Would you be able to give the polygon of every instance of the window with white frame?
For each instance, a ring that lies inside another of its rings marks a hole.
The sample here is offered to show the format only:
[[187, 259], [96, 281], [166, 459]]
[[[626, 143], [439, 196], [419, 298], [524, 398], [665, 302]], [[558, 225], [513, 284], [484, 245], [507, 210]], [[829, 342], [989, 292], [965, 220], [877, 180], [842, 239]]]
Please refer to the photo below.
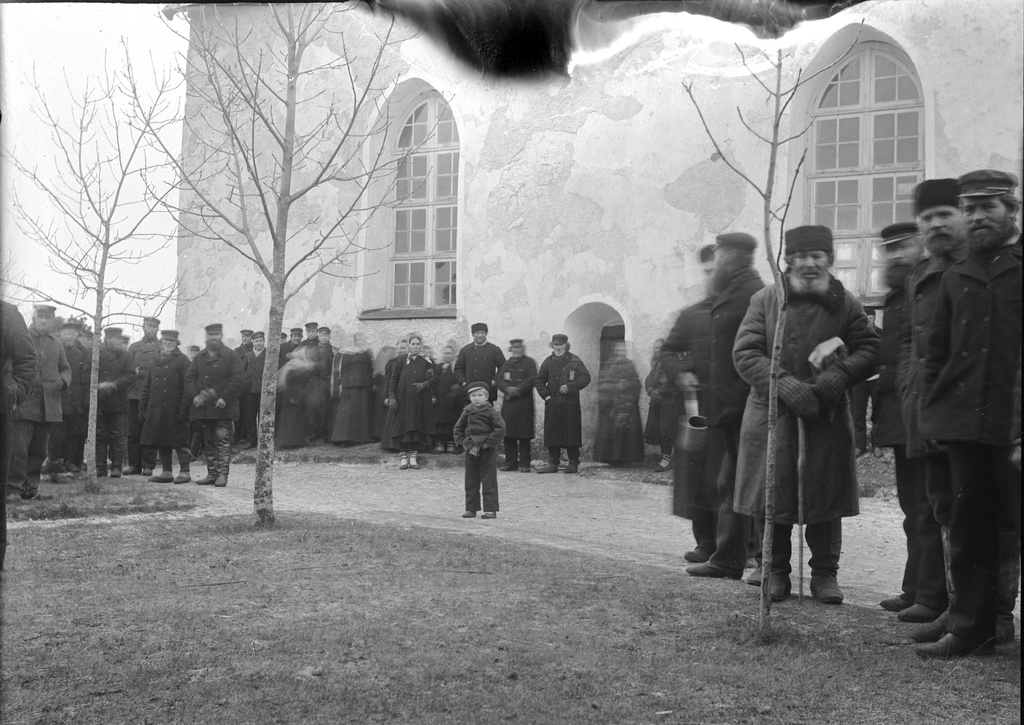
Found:
[[913, 221], [913, 189], [924, 177], [924, 107], [920, 84], [908, 61], [894, 48], [881, 43], [867, 43], [837, 65], [837, 69], [825, 75], [826, 81], [812, 108], [809, 159], [809, 223], [825, 225], [833, 230], [836, 251], [834, 273], [852, 293], [862, 297], [874, 297], [885, 293], [883, 278], [884, 262], [875, 242], [881, 229], [894, 222]]
[[395, 188], [391, 307], [396, 308], [419, 308], [424, 309], [454, 307], [457, 301], [457, 261], [459, 206], [459, 133], [450, 109], [442, 96], [430, 94], [418, 100], [402, 125], [396, 146], [397, 174]]

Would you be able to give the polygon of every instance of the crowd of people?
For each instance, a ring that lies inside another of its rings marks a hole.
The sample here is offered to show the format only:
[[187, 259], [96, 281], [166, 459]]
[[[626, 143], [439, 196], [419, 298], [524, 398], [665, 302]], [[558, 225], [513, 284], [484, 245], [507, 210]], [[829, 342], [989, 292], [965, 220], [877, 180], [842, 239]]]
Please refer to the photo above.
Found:
[[[872, 324], [861, 302], [831, 272], [836, 255], [831, 229], [816, 224], [785, 231], [783, 284], [766, 286], [753, 266], [758, 240], [743, 232], [726, 232], [699, 253], [708, 292], [703, 300], [683, 310], [666, 338], [658, 340], [643, 384], [622, 340], [614, 343], [598, 372], [594, 460], [615, 464], [643, 461], [646, 442], [660, 449], [656, 471], [675, 473], [674, 513], [692, 520], [696, 548], [686, 554], [691, 576], [739, 580], [751, 556], [759, 563], [747, 582], [768, 587], [774, 602], [791, 596], [792, 528], [799, 526], [810, 550], [810, 594], [824, 604], [839, 604], [845, 599], [837, 579], [842, 551], [842, 518], [858, 514], [856, 458], [868, 449], [893, 448], [898, 497], [906, 518], [907, 557], [901, 593], [880, 603], [903, 621], [922, 625], [912, 633], [922, 657], [952, 657], [985, 652], [1014, 637], [1013, 611], [1019, 586], [1021, 251], [1015, 176], [984, 169], [956, 179], [925, 180], [914, 189], [916, 223], [893, 224], [880, 232], [888, 286], [879, 327]], [[472, 342], [460, 348], [450, 340], [437, 356], [415, 332], [372, 354], [360, 332], [334, 346], [329, 328], [312, 322], [281, 336], [275, 434], [279, 446], [369, 443], [397, 452], [400, 470], [418, 469], [423, 452], [465, 453], [466, 516], [497, 517], [497, 472], [577, 473], [583, 434], [580, 393], [593, 382], [590, 371], [562, 333], [551, 336], [551, 353], [538, 367], [519, 338], [509, 341], [508, 356], [489, 340], [486, 323], [471, 325]], [[189, 483], [191, 461], [204, 449], [208, 473], [196, 484], [226, 487], [233, 445], [256, 446], [267, 348], [265, 332], [243, 330], [239, 348], [226, 348], [220, 323], [207, 326], [205, 347], [181, 353], [178, 333], [146, 317], [143, 338], [131, 345], [118, 327], [104, 329], [96, 394], [96, 475], [144, 475], [154, 482]], [[54, 478], [81, 469], [90, 404], [91, 341], [80, 323], [68, 321], [53, 335], [55, 307], [37, 304], [28, 329], [15, 308], [3, 303], [4, 420], [11, 450], [5, 478], [9, 495], [36, 500], [42, 472]], [[762, 563], [759, 544], [764, 515], [771, 380], [778, 389], [774, 538], [772, 561]], [[871, 440], [854, 430], [854, 390], [874, 379]], [[544, 463], [531, 466], [536, 401], [542, 400]], [[645, 425], [639, 409], [642, 389], [650, 399]], [[698, 426], [700, 445], [680, 444]], [[771, 366], [775, 349], [780, 353], [777, 376]]]

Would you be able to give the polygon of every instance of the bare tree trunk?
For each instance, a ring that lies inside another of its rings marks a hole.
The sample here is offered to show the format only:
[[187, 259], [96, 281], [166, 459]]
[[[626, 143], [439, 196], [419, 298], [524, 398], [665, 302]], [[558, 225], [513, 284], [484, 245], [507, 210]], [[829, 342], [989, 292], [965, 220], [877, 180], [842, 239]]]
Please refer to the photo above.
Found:
[[254, 505], [255, 523], [256, 527], [271, 528], [275, 525], [273, 501], [273, 463], [275, 452], [275, 427], [277, 384], [280, 349], [280, 332], [283, 326], [284, 308], [283, 284], [275, 285], [271, 292], [271, 303], [268, 317], [266, 358], [263, 377], [258, 426], [258, 442], [254, 488]]
[[88, 424], [84, 455], [84, 460], [87, 467], [87, 487], [95, 487], [97, 483], [97, 467], [98, 463], [96, 458], [98, 418], [98, 388], [100, 345], [102, 344], [102, 325], [104, 321], [103, 310], [104, 297], [101, 290], [96, 294], [96, 304], [93, 316], [93, 343], [90, 351], [91, 361], [89, 388]]

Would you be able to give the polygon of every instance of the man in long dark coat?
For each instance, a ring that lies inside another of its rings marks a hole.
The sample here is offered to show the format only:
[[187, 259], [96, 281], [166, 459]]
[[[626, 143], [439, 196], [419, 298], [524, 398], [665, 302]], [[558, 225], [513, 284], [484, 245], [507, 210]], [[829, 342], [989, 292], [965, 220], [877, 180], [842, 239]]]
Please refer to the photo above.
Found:
[[531, 445], [535, 434], [534, 425], [535, 418], [534, 389], [537, 373], [536, 361], [526, 355], [526, 349], [523, 339], [512, 339], [509, 349], [511, 356], [497, 371], [497, 384], [503, 395], [501, 415], [506, 427], [504, 442], [505, 462], [500, 470], [530, 473]]
[[[918, 546], [929, 561], [941, 561], [944, 572], [934, 572], [931, 564], [921, 569], [920, 573], [933, 572], [925, 585], [919, 581], [918, 587], [935, 592], [934, 599], [945, 598], [947, 609], [935, 620], [919, 627], [909, 636], [918, 642], [936, 642], [944, 635], [948, 614], [948, 601], [953, 595], [948, 576], [949, 552], [948, 528], [953, 494], [948, 456], [945, 449], [926, 439], [921, 430], [921, 400], [928, 341], [941, 281], [945, 272], [966, 254], [967, 230], [959, 204], [959, 186], [955, 178], [925, 180], [915, 188], [915, 210], [917, 222], [928, 256], [918, 261], [912, 270], [905, 285], [905, 299], [899, 344], [898, 392], [906, 438], [906, 455], [909, 460], [919, 461], [924, 471], [927, 510], [918, 512]], [[900, 595], [881, 601], [881, 607], [898, 612], [912, 605]]]
[[[246, 423], [247, 417], [247, 396], [244, 391], [239, 398], [239, 417], [235, 424], [235, 429], [233, 438], [235, 443], [240, 443], [245, 440], [248, 444], [247, 437], [248, 429]], [[240, 330], [241, 343], [237, 347], [233, 348], [233, 352], [243, 361], [243, 368], [245, 358], [248, 353], [252, 351], [253, 347], [252, 338], [254, 331], [246, 328]]]
[[943, 276], [929, 336], [925, 367], [922, 426], [925, 437], [947, 445], [953, 486], [952, 509], [950, 517], [950, 572], [954, 590], [945, 634], [938, 642], [918, 646], [920, 656], [946, 658], [993, 652], [1003, 586], [1016, 598], [1019, 570], [1020, 502], [1020, 467], [1012, 461], [1013, 446], [1020, 444], [1021, 297], [1022, 271], [1020, 232], [1015, 223], [1020, 204], [1013, 194], [1018, 181], [1011, 173], [984, 169], [959, 177], [961, 207], [969, 229], [967, 257], [953, 265]]
[[70, 320], [64, 324], [59, 334], [71, 372], [71, 383], [61, 394], [62, 424], [54, 426], [51, 432], [49, 449], [50, 481], [56, 481], [58, 473], [69, 472], [74, 473], [79, 471], [84, 459], [84, 445], [87, 437], [91, 365], [91, 352], [80, 343], [82, 323], [76, 320]]
[[534, 386], [545, 403], [544, 443], [548, 450], [548, 462], [536, 471], [540, 473], [557, 473], [562, 448], [566, 449], [569, 462], [563, 472], [571, 474], [578, 473], [582, 440], [582, 413], [580, 403], [580, 391], [587, 387], [591, 381], [591, 376], [582, 360], [570, 351], [568, 337], [563, 334], [554, 334], [551, 341], [552, 353], [541, 365]]
[[[896, 223], [881, 230], [881, 243], [886, 261], [885, 281], [888, 288], [883, 306], [884, 323], [880, 335], [880, 365], [873, 402], [870, 446], [874, 455], [881, 457], [882, 448], [893, 448], [898, 501], [904, 514], [903, 528], [907, 539], [907, 557], [904, 569], [901, 594], [894, 598], [900, 602], [899, 620], [910, 622], [926, 622], [936, 619], [947, 606], [940, 531], [934, 520], [926, 493], [926, 471], [923, 460], [906, 456], [907, 435], [901, 412], [897, 379], [900, 337], [906, 305], [905, 285], [909, 272], [922, 255], [917, 223]], [[892, 608], [892, 601], [885, 600], [882, 608]]]
[[206, 348], [195, 357], [186, 374], [185, 394], [190, 402], [190, 419], [201, 423], [207, 466], [207, 475], [196, 481], [197, 485], [227, 486], [230, 467], [233, 423], [238, 417], [238, 397], [242, 389], [244, 378], [242, 362], [234, 352], [223, 344], [223, 326], [219, 323], [206, 325]]
[[104, 341], [99, 353], [97, 397], [96, 469], [97, 478], [107, 476], [109, 458], [109, 472], [112, 479], [121, 477], [126, 451], [126, 419], [129, 409], [129, 390], [136, 381], [136, 368], [124, 342], [121, 328], [109, 327], [104, 330]]
[[28, 397], [36, 375], [36, 354], [23, 318], [14, 305], [0, 299], [0, 376], [2, 383], [0, 390], [0, 570], [3, 570], [7, 541], [6, 489], [9, 470], [15, 407]]
[[[485, 323], [478, 322], [471, 326], [473, 342], [463, 347], [459, 352], [454, 369], [457, 383], [464, 388], [469, 382], [478, 381], [488, 382], [490, 386], [490, 401], [493, 405], [497, 398], [497, 387], [495, 383], [496, 373], [505, 362], [504, 355], [498, 346], [487, 341], [488, 327]], [[464, 401], [468, 404], [468, 398]]]
[[51, 333], [56, 307], [44, 304], [35, 306], [32, 323], [28, 327], [30, 340], [36, 355], [35, 377], [27, 398], [17, 407], [14, 417], [12, 449], [7, 482], [9, 491], [16, 491], [25, 500], [45, 498], [38, 490], [42, 465], [47, 454], [50, 428], [62, 421], [61, 392], [70, 385], [71, 373], [62, 343]]
[[331, 393], [330, 389], [334, 355], [336, 351], [331, 342], [331, 331], [329, 327], [319, 326], [317, 333], [317, 344], [307, 346], [307, 358], [313, 366], [312, 373], [307, 384], [307, 429], [310, 442], [320, 439], [326, 440], [329, 436], [329, 427], [331, 408], [330, 403]]
[[[183, 484], [190, 481], [190, 469], [191, 455], [189, 450], [188, 429], [189, 400], [185, 394], [185, 379], [190, 363], [185, 355], [179, 350], [179, 336], [176, 330], [165, 330], [160, 333], [161, 351], [147, 369], [140, 400], [140, 419], [142, 423], [141, 445], [156, 449], [162, 471], [147, 479], [151, 482]], [[176, 450], [180, 466], [178, 475], [174, 477], [172, 469], [172, 455]]]
[[160, 351], [160, 343], [157, 336], [160, 320], [154, 317], [145, 317], [143, 321], [143, 338], [129, 345], [127, 350], [134, 362], [136, 379], [128, 393], [128, 408], [127, 412], [128, 442], [127, 446], [128, 466], [124, 471], [124, 475], [136, 475], [151, 476], [156, 463], [155, 450], [143, 450], [141, 443], [141, 426], [139, 412], [142, 385], [149, 365]]
[[245, 438], [247, 442], [246, 449], [256, 448], [258, 441], [258, 434], [257, 427], [266, 359], [265, 332], [258, 331], [251, 334], [252, 349], [246, 353], [243, 359], [243, 372], [244, 376], [243, 393], [244, 402], [242, 423], [246, 429]]
[[[811, 594], [822, 603], [839, 604], [844, 600], [837, 579], [842, 537], [841, 518], [859, 513], [853, 429], [847, 390], [874, 373], [878, 363], [879, 336], [869, 325], [861, 303], [829, 271], [835, 259], [831, 230], [823, 226], [805, 226], [787, 230], [785, 237], [787, 306], [778, 385], [777, 469], [774, 547], [769, 580], [772, 599], [779, 602], [789, 596], [793, 527], [800, 519], [798, 502], [799, 418], [806, 432], [803, 518], [810, 552]], [[734, 510], [749, 516], [764, 517], [768, 393], [772, 352], [781, 290], [775, 284], [756, 293], [738, 330], [733, 353], [736, 371], [751, 387], [741, 424]], [[838, 337], [844, 347], [821, 361], [819, 374], [809, 358], [813, 352]]]
[[[721, 459], [716, 480], [718, 508], [715, 520], [715, 541], [706, 563], [687, 568], [687, 573], [693, 576], [740, 578], [747, 563], [751, 534], [759, 529], [750, 518], [733, 509], [742, 417], [750, 387], [737, 372], [732, 359], [732, 347], [752, 296], [765, 286], [753, 265], [757, 242], [749, 233], [733, 232], [720, 235], [716, 238], [714, 269], [711, 279], [711, 302], [707, 320], [708, 338], [704, 378], [696, 368], [700, 363], [700, 348], [695, 349], [688, 366], [685, 359], [676, 376], [681, 391], [699, 384], [706, 418], [711, 429], [721, 434], [721, 454], [712, 447], [704, 455]], [[759, 583], [756, 571], [752, 581]], [[713, 438], [709, 434], [708, 442], [713, 445]]]

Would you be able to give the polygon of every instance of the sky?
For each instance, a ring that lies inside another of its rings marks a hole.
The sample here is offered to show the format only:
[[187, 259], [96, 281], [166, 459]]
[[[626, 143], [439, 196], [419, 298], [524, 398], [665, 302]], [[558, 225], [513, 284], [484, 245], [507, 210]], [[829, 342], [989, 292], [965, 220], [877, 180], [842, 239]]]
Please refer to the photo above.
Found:
[[[33, 74], [53, 107], [68, 110], [68, 90], [79, 94], [89, 78], [103, 75], [104, 67], [117, 68], [123, 59], [122, 39], [126, 40], [137, 74], [151, 79], [153, 70], [178, 68], [178, 57], [186, 43], [167, 28], [160, 14], [161, 4], [8, 3], [0, 3], [0, 106], [4, 112], [0, 129], [0, 144], [5, 154], [14, 154], [21, 163], [52, 176], [55, 150], [48, 131], [31, 112], [38, 99]], [[37, 287], [67, 296], [68, 281], [48, 270], [40, 262], [42, 249], [18, 229], [11, 214], [11, 190], [14, 185], [24, 205], [43, 218], [52, 205], [11, 167], [5, 159], [0, 159], [0, 240], [5, 267], [16, 280], [22, 274]], [[124, 277], [143, 278], [145, 286], [156, 289], [174, 282], [176, 267], [175, 223], [168, 215], [159, 221], [159, 230], [172, 238], [169, 246], [151, 257], [121, 271]], [[172, 327], [173, 301], [160, 314], [164, 328]], [[128, 324], [126, 332], [136, 339], [142, 331]], [[28, 317], [32, 305], [20, 302], [19, 309]], [[180, 31], [186, 27], [183, 18], [173, 21]], [[14, 290], [3, 289], [4, 299], [11, 299]]]

